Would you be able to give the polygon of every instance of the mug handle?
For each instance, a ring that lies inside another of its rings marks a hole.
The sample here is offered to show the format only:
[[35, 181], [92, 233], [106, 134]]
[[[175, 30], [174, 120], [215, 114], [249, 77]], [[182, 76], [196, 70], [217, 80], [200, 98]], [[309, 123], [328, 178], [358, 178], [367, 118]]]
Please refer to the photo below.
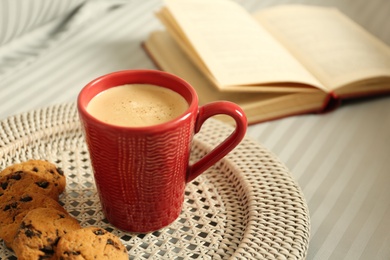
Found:
[[199, 108], [197, 118], [195, 124], [195, 134], [199, 132], [204, 122], [209, 118], [215, 115], [222, 114], [228, 115], [234, 119], [236, 124], [235, 129], [226, 139], [198, 161], [188, 167], [187, 174], [187, 178], [186, 183], [190, 182], [211, 166], [221, 159], [240, 143], [244, 137], [246, 132], [247, 126], [247, 119], [243, 111], [239, 106], [234, 103], [227, 101], [217, 101], [205, 105]]

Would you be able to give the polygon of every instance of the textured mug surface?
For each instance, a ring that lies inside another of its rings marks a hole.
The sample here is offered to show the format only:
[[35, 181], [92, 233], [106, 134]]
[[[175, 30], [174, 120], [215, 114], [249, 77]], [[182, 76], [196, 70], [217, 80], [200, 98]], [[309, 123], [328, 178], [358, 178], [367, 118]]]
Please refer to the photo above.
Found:
[[[198, 98], [194, 89], [185, 81], [171, 74], [159, 71], [147, 70], [129, 70], [116, 72], [99, 77], [85, 86], [80, 93], [78, 99], [78, 108], [80, 117], [89, 151], [96, 184], [104, 214], [109, 222], [120, 229], [131, 232], [139, 232], [143, 233], [157, 230], [172, 223], [180, 214], [184, 198], [185, 185], [223, 157], [237, 145], [245, 135], [247, 123], [246, 118], [241, 108], [231, 102], [219, 101], [198, 108]], [[108, 88], [128, 84], [144, 84], [156, 85], [168, 88], [178, 93], [185, 98], [189, 105], [188, 109], [180, 116], [168, 122], [156, 125], [143, 127], [126, 127], [107, 124], [91, 116], [85, 109], [92, 98]], [[236, 129], [228, 138], [208, 154], [193, 165], [189, 165], [190, 148], [193, 135], [198, 132], [206, 119], [217, 114], [226, 114], [232, 117], [236, 122]]]

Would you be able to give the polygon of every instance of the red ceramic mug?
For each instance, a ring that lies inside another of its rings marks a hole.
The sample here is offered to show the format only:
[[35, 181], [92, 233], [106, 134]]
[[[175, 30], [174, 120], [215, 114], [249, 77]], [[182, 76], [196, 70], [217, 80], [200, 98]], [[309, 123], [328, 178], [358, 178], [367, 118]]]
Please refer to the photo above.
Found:
[[[95, 180], [104, 215], [111, 224], [124, 231], [143, 233], [157, 230], [172, 223], [180, 214], [184, 198], [185, 185], [191, 181], [223, 157], [241, 141], [245, 134], [247, 126], [247, 119], [241, 108], [234, 103], [223, 101], [219, 101], [198, 107], [198, 97], [192, 86], [181, 78], [165, 72], [152, 70], [129, 70], [111, 73], [98, 78], [89, 83], [83, 88], [78, 97], [78, 110], [90, 155]], [[91, 99], [108, 88], [127, 84], [151, 84], [170, 89], [180, 94], [189, 104], [188, 109], [178, 117], [165, 123], [142, 127], [130, 127], [118, 126], [102, 122], [87, 112], [87, 106]], [[217, 114], [225, 114], [231, 116], [236, 122], [236, 128], [229, 137], [197, 162], [189, 166], [190, 147], [193, 135], [198, 132], [206, 119]]]

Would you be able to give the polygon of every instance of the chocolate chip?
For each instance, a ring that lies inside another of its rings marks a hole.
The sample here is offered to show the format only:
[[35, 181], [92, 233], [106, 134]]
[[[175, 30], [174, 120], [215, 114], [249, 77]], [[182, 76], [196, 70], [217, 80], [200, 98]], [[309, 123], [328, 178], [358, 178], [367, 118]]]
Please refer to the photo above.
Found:
[[8, 182], [4, 182], [0, 184], [2, 189], [4, 190], [7, 189], [8, 185]]
[[28, 202], [33, 200], [33, 198], [31, 196], [27, 195], [23, 197], [19, 200], [22, 202]]
[[37, 172], [40, 170], [36, 167], [35, 166], [32, 170], [32, 171]]
[[94, 234], [99, 236], [100, 235], [104, 235], [106, 232], [104, 230], [100, 229], [97, 229], [93, 231]]
[[3, 211], [7, 211], [14, 208], [17, 208], [18, 204], [17, 202], [13, 202], [13, 203], [8, 204], [4, 207]]
[[10, 176], [10, 179], [19, 180], [22, 178], [23, 171], [18, 171], [14, 173]]
[[25, 230], [25, 235], [29, 238], [31, 238], [35, 236], [35, 234], [32, 230], [28, 229]]
[[25, 232], [25, 234], [28, 238], [32, 238], [32, 237], [36, 236], [40, 238], [41, 236], [41, 232], [37, 230], [35, 230], [34, 226], [30, 224], [26, 225], [26, 223], [22, 222], [20, 226], [21, 229], [25, 229], [24, 234]]
[[119, 247], [118, 243], [114, 242], [112, 239], [108, 238], [106, 244], [114, 246], [116, 249], [120, 250], [120, 245]]
[[49, 186], [49, 182], [45, 181], [40, 181], [42, 182], [36, 182], [35, 184], [39, 186], [40, 188], [44, 188], [44, 189], [48, 187]]

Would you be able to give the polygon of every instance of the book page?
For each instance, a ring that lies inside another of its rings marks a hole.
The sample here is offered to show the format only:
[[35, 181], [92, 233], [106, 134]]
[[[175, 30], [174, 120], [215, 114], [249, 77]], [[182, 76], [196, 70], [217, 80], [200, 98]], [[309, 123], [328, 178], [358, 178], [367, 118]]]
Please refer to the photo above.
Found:
[[175, 41], [175, 45], [183, 51], [187, 57], [183, 57], [183, 59], [188, 58], [202, 73], [211, 82], [213, 87], [225, 92], [256, 93], [290, 93], [295, 92], [299, 93], [316, 91], [318, 89], [312, 86], [304, 85], [308, 82], [283, 82], [279, 81], [273, 84], [260, 83], [249, 85], [234, 85], [224, 86], [219, 84], [204, 62], [196, 52], [191, 43], [189, 42], [187, 37], [181, 32], [176, 23], [169, 22], [169, 20], [173, 20], [167, 9], [164, 8], [155, 14], [165, 26], [170, 35]]
[[314, 77], [286, 50], [275, 40], [241, 7], [233, 2], [225, 0], [216, 0], [212, 1], [206, 0], [166, 0], [166, 7], [172, 17], [165, 17], [171, 30], [182, 30], [176, 34], [187, 38], [183, 42], [192, 44], [192, 48], [203, 62], [219, 86], [226, 87], [237, 85], [248, 85], [280, 83], [301, 83], [321, 88], [321, 83]]
[[285, 6], [279, 6], [258, 12], [253, 16], [281, 42], [325, 85], [333, 90], [351, 84], [355, 82], [377, 77], [390, 77], [390, 53], [389, 48], [342, 14], [337, 9], [299, 5], [289, 5]]

